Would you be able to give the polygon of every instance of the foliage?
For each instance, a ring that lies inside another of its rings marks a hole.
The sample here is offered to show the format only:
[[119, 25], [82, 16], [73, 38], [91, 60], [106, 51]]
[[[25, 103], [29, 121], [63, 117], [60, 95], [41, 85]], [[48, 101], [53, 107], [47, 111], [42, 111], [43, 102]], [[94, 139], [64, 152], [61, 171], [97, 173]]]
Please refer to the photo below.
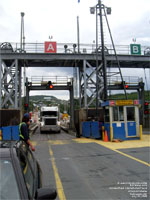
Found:
[[[115, 95], [111, 95], [107, 98], [112, 99], [125, 99], [125, 95], [123, 94], [113, 94]], [[138, 99], [138, 94], [135, 92], [131, 93], [127, 93], [128, 100], [129, 99], [134, 99], [132, 100]], [[145, 91], [144, 93], [145, 99], [146, 101], [150, 101], [150, 91]]]
[[[30, 96], [29, 109], [31, 111], [35, 110], [37, 107], [41, 107], [43, 105], [48, 106], [53, 105], [51, 106], [59, 105], [60, 111], [62, 114], [65, 111], [67, 111], [68, 114], [70, 114], [70, 101], [58, 99], [57, 98], [53, 96], [37, 95], [35, 96]], [[108, 99], [125, 99], [125, 95], [123, 94], [116, 94], [108, 96]], [[128, 99], [138, 99], [138, 94], [135, 92], [131, 93], [127, 93]], [[74, 107], [75, 109], [79, 109], [80, 107], [79, 99], [74, 99]], [[145, 91], [144, 93], [145, 97], [145, 101], [150, 101], [150, 91]], [[24, 110], [24, 96], [22, 99], [22, 110]], [[93, 106], [97, 102], [93, 101], [93, 105], [90, 107], [94, 107]]]

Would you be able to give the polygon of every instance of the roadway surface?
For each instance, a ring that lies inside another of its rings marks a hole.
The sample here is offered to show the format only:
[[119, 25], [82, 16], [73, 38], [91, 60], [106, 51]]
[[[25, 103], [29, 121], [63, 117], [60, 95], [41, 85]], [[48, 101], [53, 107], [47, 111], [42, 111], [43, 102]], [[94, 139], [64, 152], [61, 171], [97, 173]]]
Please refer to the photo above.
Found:
[[36, 148], [35, 155], [39, 161], [43, 174], [43, 185], [53, 187], [57, 189], [58, 196], [57, 199], [62, 200], [116, 200], [120, 199], [125, 200], [136, 199], [140, 200], [145, 199], [145, 200], [150, 199], [149, 191], [150, 187], [149, 183], [150, 179], [150, 157], [149, 135], [145, 136], [144, 141], [132, 141], [116, 143], [105, 142], [98, 140], [83, 138], [76, 138], [68, 134], [63, 131], [59, 134], [39, 134], [39, 127], [32, 136], [32, 140]]

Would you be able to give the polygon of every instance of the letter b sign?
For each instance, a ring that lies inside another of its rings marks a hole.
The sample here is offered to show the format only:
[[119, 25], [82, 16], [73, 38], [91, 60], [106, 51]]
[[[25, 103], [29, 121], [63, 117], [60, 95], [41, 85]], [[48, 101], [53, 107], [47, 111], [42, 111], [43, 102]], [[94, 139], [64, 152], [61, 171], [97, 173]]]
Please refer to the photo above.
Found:
[[139, 44], [130, 44], [130, 49], [131, 55], [141, 55], [141, 45]]

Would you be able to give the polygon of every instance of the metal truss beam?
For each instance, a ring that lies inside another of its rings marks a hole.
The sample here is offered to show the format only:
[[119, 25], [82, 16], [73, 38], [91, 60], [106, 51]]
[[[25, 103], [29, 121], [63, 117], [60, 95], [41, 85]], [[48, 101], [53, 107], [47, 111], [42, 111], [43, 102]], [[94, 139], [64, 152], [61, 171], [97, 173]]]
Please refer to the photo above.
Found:
[[[90, 106], [96, 107], [96, 67], [91, 65], [87, 60], [84, 60], [82, 69], [81, 67], [79, 73], [80, 96], [79, 94], [80, 100], [80, 107], [89, 109], [87, 108], [92, 107]], [[103, 99], [103, 95], [104, 87], [103, 80], [102, 63], [98, 65], [98, 104], [99, 106]], [[117, 77], [116, 75], [119, 73], [116, 73], [111, 81], [110, 76], [108, 79], [108, 85], [107, 87], [108, 91], [115, 90], [123, 90], [123, 88], [121, 80], [119, 76]], [[127, 92], [129, 90], [136, 90], [138, 93], [139, 99], [141, 99], [143, 105], [143, 97], [141, 97], [141, 90], [143, 95], [144, 85], [144, 84], [145, 83], [141, 82], [135, 84], [129, 83], [127, 89], [126, 87]], [[111, 76], [110, 75], [109, 72], [107, 75]], [[116, 84], [114, 84], [115, 82], [115, 78], [116, 80]]]
[[17, 59], [13, 60], [10, 61], [9, 64], [4, 61], [5, 60], [0, 59], [0, 97], [0, 108], [2, 109], [6, 108], [5, 109], [11, 108], [20, 109], [21, 107], [21, 68], [18, 67], [18, 61]]
[[[96, 106], [96, 66], [92, 66], [87, 60], [84, 60], [83, 62], [83, 66], [82, 70], [81, 67], [79, 73], [80, 81], [79, 79], [80, 85], [80, 103], [81, 107], [86, 108], [90, 107], [91, 106]], [[101, 101], [101, 94], [103, 90], [103, 86], [102, 65], [103, 64], [98, 65], [98, 99], [98, 103], [102, 102]]]

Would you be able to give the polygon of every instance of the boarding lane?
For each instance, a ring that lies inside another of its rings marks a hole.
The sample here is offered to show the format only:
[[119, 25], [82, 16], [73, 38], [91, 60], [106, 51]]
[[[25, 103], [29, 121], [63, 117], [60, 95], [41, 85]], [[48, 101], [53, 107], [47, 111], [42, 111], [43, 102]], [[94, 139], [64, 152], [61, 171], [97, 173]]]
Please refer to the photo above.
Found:
[[148, 140], [149, 140], [149, 134], [146, 139], [147, 140], [132, 142], [134, 141], [128, 141], [117, 143], [105, 142], [98, 140], [83, 138], [76, 138], [62, 131], [60, 134], [40, 134], [38, 128], [33, 135], [32, 140], [36, 147], [35, 155], [39, 161], [43, 172], [44, 186], [51, 186], [56, 187], [58, 194], [57, 199], [63, 200], [67, 199], [68, 200], [74, 199], [78, 200], [85, 199], [96, 200], [103, 199], [101, 200], [109, 199], [113, 200], [120, 199], [124, 200], [133, 199], [149, 199], [149, 183], [150, 165], [149, 156], [150, 148]]

